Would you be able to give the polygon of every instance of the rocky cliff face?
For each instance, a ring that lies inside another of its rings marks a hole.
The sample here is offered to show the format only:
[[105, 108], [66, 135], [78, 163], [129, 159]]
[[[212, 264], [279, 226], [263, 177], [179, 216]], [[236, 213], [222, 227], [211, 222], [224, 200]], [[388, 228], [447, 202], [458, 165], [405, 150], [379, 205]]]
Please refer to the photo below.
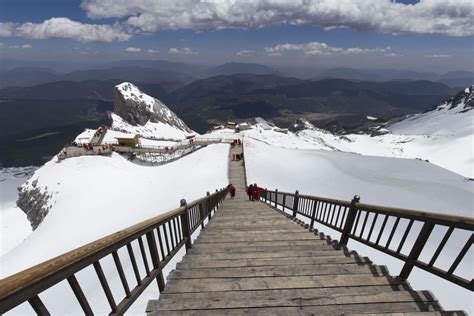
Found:
[[130, 124], [135, 125], [145, 125], [148, 121], [156, 123], [160, 122], [169, 125], [186, 132], [192, 132], [186, 124], [180, 119], [163, 103], [159, 100], [152, 97], [142, 92], [135, 85], [125, 82], [115, 87], [114, 102], [115, 107], [114, 112]]
[[19, 188], [19, 198], [17, 201], [17, 206], [26, 213], [27, 217], [31, 224], [32, 229], [35, 230], [46, 216], [51, 208], [48, 202], [52, 195], [46, 189], [42, 189], [37, 186], [38, 181], [37, 179], [31, 182], [31, 186], [28, 185], [28, 181], [26, 184]]

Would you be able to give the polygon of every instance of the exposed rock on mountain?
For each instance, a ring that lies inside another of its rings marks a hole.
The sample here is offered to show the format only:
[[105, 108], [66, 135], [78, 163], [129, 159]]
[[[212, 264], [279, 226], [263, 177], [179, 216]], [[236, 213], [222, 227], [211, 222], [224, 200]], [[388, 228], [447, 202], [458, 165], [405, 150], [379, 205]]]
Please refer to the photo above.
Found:
[[115, 108], [114, 112], [130, 124], [135, 125], [144, 125], [148, 122], [158, 123], [159, 122], [166, 124], [186, 132], [191, 132], [191, 131], [184, 122], [180, 119], [163, 103], [159, 100], [152, 97], [142, 92], [134, 85], [127, 82], [125, 82], [115, 87], [115, 91], [114, 102]]

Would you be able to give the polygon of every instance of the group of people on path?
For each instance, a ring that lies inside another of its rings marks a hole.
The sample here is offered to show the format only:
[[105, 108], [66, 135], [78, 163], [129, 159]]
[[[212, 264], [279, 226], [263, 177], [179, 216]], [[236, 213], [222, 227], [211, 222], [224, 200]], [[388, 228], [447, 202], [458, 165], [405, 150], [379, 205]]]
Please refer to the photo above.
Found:
[[254, 185], [250, 184], [247, 189], [247, 194], [249, 198], [250, 201], [258, 201], [260, 200], [260, 196], [262, 189], [255, 183]]
[[[256, 184], [251, 184], [247, 189], [247, 194], [248, 196], [250, 201], [258, 201], [260, 200], [260, 196], [262, 189], [255, 183]], [[233, 199], [234, 199], [236, 193], [236, 189], [234, 185], [232, 183], [228, 185], [228, 189], [230, 194], [230, 198]]]

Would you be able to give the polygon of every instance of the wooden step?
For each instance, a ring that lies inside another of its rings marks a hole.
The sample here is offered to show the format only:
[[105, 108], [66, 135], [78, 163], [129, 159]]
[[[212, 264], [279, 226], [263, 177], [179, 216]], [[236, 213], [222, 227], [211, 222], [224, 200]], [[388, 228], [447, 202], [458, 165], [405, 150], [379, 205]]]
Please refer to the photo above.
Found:
[[230, 267], [245, 267], [268, 266], [280, 266], [284, 265], [291, 266], [314, 264], [334, 263], [347, 264], [358, 264], [371, 263], [370, 259], [366, 258], [358, 258], [343, 256], [338, 255], [336, 256], [312, 257], [279, 258], [251, 259], [241, 259], [219, 260], [210, 261], [202, 258], [193, 258], [188, 260], [186, 255], [181, 262], [177, 263], [177, 268], [183, 269], [190, 268], [207, 268]]
[[148, 306], [147, 309], [164, 311], [167, 310], [174, 310], [227, 309], [236, 309], [266, 307], [296, 307], [311, 306], [316, 307], [333, 305], [339, 307], [344, 305], [363, 304], [370, 308], [370, 304], [383, 303], [418, 302], [422, 305], [426, 305], [427, 311], [431, 306], [432, 310], [440, 309], [437, 305], [437, 301], [429, 292], [417, 291], [394, 291], [374, 293], [370, 295], [357, 293], [357, 288], [353, 288], [353, 293], [343, 294], [330, 294], [300, 297], [295, 296], [274, 298], [266, 296], [260, 296], [256, 295], [247, 299], [241, 299], [229, 298], [213, 300], [194, 299], [182, 299], [178, 294], [176, 297], [163, 299], [158, 301], [154, 301], [156, 305]]
[[366, 265], [332, 264], [320, 264], [318, 265], [300, 265], [296, 267], [292, 266], [275, 266], [253, 267], [224, 268], [212, 269], [180, 269], [170, 272], [167, 279], [186, 279], [193, 278], [197, 279], [216, 278], [239, 278], [283, 276], [302, 276], [331, 275], [360, 274], [365, 274], [373, 276], [385, 276], [389, 275], [386, 267]]

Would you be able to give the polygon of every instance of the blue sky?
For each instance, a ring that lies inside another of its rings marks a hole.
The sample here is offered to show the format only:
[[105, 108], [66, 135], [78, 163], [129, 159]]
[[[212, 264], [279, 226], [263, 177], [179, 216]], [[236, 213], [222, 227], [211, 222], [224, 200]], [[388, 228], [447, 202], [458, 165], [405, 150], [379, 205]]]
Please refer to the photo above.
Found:
[[196, 2], [190, 6], [189, 1], [173, 0], [154, 1], [142, 0], [0, 0], [0, 46], [3, 59], [79, 61], [98, 62], [127, 59], [161, 59], [210, 64], [232, 61], [253, 62], [285, 66], [342, 66], [358, 68], [398, 68], [435, 71], [440, 72], [459, 69], [473, 70], [474, 36], [474, 10], [471, 2], [462, 0], [451, 1], [425, 0], [420, 2], [411, 0], [393, 2], [389, 0], [314, 0], [309, 4], [299, 4], [295, 1], [243, 1], [233, 6], [217, 2], [212, 5]]

